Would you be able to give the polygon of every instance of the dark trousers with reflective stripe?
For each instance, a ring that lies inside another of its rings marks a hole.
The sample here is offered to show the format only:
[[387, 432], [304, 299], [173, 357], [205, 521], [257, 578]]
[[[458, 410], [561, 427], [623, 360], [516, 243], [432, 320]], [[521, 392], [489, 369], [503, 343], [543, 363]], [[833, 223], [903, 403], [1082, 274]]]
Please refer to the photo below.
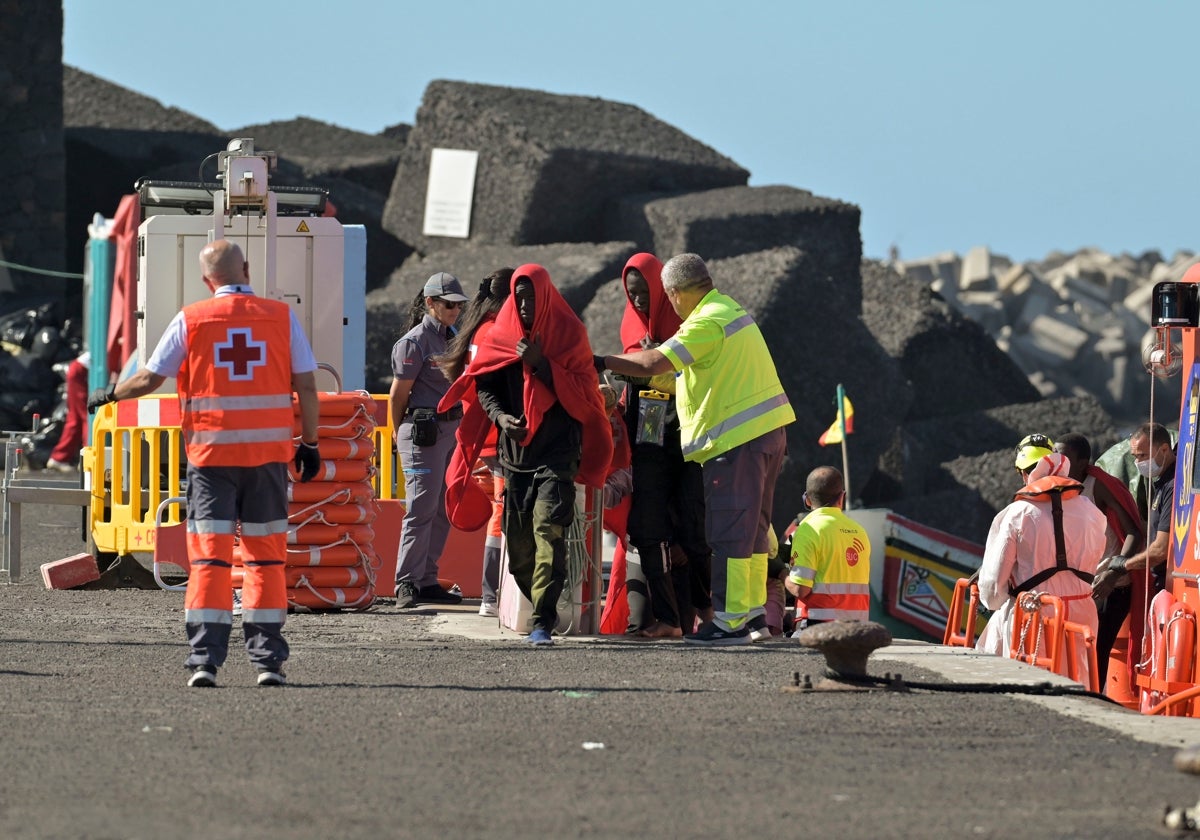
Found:
[[775, 485], [786, 453], [786, 435], [780, 427], [704, 463], [707, 538], [712, 551], [712, 597], [716, 624], [725, 629], [738, 630], [749, 619], [765, 613], [767, 555]]
[[190, 567], [185, 604], [186, 630], [191, 651], [185, 665], [221, 667], [227, 658], [232, 621], [232, 590], [231, 577], [236, 525], [241, 523], [241, 555], [244, 565], [243, 600], [243, 628], [249, 660], [259, 669], [277, 669], [289, 656], [289, 648], [281, 633], [287, 612], [286, 574], [287, 464], [273, 463], [255, 467], [197, 467], [189, 464], [187, 495], [188, 554]]

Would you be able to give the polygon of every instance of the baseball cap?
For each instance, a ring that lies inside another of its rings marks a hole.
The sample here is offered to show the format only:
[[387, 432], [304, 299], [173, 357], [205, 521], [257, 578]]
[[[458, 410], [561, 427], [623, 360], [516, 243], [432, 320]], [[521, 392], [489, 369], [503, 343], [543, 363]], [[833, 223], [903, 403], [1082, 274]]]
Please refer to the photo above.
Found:
[[457, 277], [447, 272], [437, 272], [428, 279], [424, 286], [424, 293], [426, 297], [438, 298], [451, 302], [466, 302], [469, 298], [464, 295], [461, 284]]
[[1025, 436], [1017, 446], [1014, 466], [1019, 470], [1026, 470], [1031, 468], [1044, 456], [1053, 454], [1053, 442], [1045, 435], [1036, 433]]

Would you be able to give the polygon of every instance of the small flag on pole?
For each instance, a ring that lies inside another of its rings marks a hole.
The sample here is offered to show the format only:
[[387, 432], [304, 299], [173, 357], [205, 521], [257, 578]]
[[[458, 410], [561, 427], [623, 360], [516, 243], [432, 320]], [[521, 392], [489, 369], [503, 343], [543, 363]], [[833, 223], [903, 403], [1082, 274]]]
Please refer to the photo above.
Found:
[[839, 406], [838, 415], [833, 423], [819, 438], [819, 445], [833, 445], [842, 443], [844, 439], [842, 430], [844, 425], [845, 434], [853, 434], [853, 425], [854, 409], [849, 399], [845, 397], [839, 386], [839, 395], [844, 405], [844, 418], [842, 407]]

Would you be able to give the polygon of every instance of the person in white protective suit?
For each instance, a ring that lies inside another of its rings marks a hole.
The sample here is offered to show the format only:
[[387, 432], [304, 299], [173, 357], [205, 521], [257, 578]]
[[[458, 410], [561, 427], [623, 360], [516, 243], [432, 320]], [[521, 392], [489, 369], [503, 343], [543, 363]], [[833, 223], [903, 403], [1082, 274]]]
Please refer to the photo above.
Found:
[[[1016, 597], [1019, 592], [1035, 591], [1058, 596], [1064, 601], [1068, 620], [1085, 625], [1095, 634], [1098, 628], [1097, 610], [1091, 595], [1091, 581], [1104, 552], [1106, 519], [1091, 500], [1081, 495], [1082, 485], [1069, 478], [1070, 460], [1052, 450], [1053, 444], [1043, 435], [1029, 435], [1019, 444], [1015, 464], [1025, 483], [1009, 505], [993, 519], [978, 576], [980, 602], [994, 612], [977, 643], [976, 650], [1006, 656], [1010, 655]], [[1054, 497], [1061, 502], [1061, 548], [1055, 531]], [[1080, 645], [1080, 676], [1087, 680], [1086, 658]]]

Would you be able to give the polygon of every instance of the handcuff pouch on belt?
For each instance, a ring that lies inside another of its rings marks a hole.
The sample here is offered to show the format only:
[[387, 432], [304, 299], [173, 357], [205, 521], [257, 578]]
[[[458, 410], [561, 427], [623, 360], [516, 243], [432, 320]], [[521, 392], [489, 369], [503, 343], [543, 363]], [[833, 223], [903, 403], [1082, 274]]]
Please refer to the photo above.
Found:
[[411, 411], [412, 431], [412, 439], [414, 444], [421, 447], [430, 447], [436, 445], [438, 438], [439, 424], [436, 410], [431, 408], [418, 408]]
[[646, 443], [662, 446], [667, 411], [670, 395], [653, 389], [639, 391], [638, 425], [635, 443], [639, 444]]

